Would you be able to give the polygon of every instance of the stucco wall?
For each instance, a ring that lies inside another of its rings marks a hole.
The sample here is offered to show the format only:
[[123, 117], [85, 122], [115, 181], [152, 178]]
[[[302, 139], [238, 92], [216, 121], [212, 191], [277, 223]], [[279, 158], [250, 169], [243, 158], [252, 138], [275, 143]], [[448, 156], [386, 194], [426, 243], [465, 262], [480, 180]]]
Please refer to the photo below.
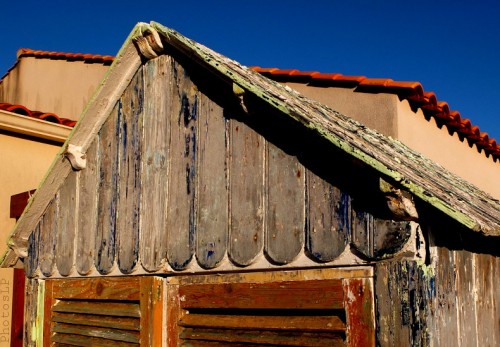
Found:
[[287, 85], [296, 90], [305, 96], [318, 101], [341, 113], [359, 121], [368, 127], [374, 129], [387, 136], [395, 137], [398, 129], [396, 115], [399, 100], [396, 95], [388, 94], [379, 94], [359, 93], [355, 92], [350, 88], [340, 88], [330, 87], [326, 88], [318, 87], [312, 87], [299, 83], [286, 83]]
[[83, 109], [90, 99], [109, 67], [96, 63], [89, 64], [81, 61], [70, 62], [63, 60], [42, 59], [33, 57], [21, 57], [17, 65], [4, 79], [0, 85], [0, 102], [6, 102], [14, 104], [20, 104], [32, 110], [54, 113], [61, 117], [73, 119], [78, 119]]
[[416, 114], [412, 111], [407, 100], [404, 100], [398, 104], [398, 123], [397, 138], [410, 147], [419, 152], [422, 153], [434, 161], [463, 178], [494, 197], [500, 200], [500, 163], [495, 163], [491, 157], [487, 158], [484, 153], [478, 151], [476, 146], [470, 147], [466, 141], [461, 141], [456, 133], [451, 136], [445, 126], [439, 129], [434, 119], [426, 120], [421, 110], [418, 110]]

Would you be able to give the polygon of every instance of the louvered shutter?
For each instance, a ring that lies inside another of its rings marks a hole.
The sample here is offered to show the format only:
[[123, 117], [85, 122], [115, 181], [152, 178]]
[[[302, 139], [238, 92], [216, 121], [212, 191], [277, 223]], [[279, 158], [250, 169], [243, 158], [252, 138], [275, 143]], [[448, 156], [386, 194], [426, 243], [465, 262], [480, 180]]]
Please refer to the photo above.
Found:
[[169, 346], [250, 346], [272, 345], [289, 346], [374, 346], [373, 302], [370, 279], [344, 279], [286, 280], [240, 283], [189, 283], [189, 279], [168, 286], [169, 326], [168, 330]]
[[155, 322], [161, 327], [162, 317], [162, 279], [149, 277], [111, 278], [97, 278], [58, 280], [46, 280], [44, 340], [44, 346], [146, 346], [155, 345], [153, 341], [161, 341], [161, 329], [154, 333]]

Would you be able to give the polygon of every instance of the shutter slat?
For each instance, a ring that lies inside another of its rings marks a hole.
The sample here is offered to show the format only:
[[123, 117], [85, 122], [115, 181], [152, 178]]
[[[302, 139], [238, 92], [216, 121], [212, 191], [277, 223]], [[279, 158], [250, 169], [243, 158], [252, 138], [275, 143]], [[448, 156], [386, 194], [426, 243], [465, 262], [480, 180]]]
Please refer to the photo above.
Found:
[[196, 329], [186, 328], [181, 332], [180, 337], [185, 340], [187, 344], [191, 343], [196, 344], [195, 340], [200, 340], [204, 342], [219, 342], [225, 344], [230, 343], [233, 347], [235, 343], [243, 343], [285, 346], [315, 347], [328, 346], [346, 346], [342, 337], [335, 333], [299, 332], [267, 331], [257, 330], [259, 331], [239, 330], [209, 329]]
[[221, 284], [200, 284], [184, 285], [179, 288], [179, 294], [181, 298], [180, 304], [183, 309], [197, 308], [252, 309], [344, 309], [342, 280], [312, 280], [310, 281], [289, 281], [265, 283], [243, 283]]
[[118, 329], [131, 330], [140, 331], [140, 323], [139, 319], [135, 318], [129, 318], [112, 316], [110, 317], [99, 315], [78, 314], [54, 312], [52, 317], [52, 321], [55, 322], [72, 324], [85, 325], [99, 327], [108, 327]]
[[90, 346], [113, 347], [136, 347], [140, 345], [137, 343], [131, 343], [127, 342], [110, 340], [99, 338], [88, 337], [79, 335], [57, 334], [51, 337], [51, 341], [56, 343], [54, 345], [60, 345], [83, 346]]
[[139, 342], [139, 332], [133, 331], [114, 329], [82, 325], [78, 325], [61, 323], [54, 323], [52, 331], [57, 334], [71, 334], [92, 337], [108, 339], [110, 340], [137, 343]]
[[52, 310], [55, 312], [80, 313], [98, 315], [126, 317], [140, 317], [140, 307], [139, 303], [131, 302], [123, 303], [125, 302], [96, 301], [88, 301], [80, 300], [78, 301], [57, 301]]
[[223, 315], [201, 314], [185, 314], [179, 321], [179, 325], [185, 327], [202, 327], [213, 328], [236, 329], [241, 329], [278, 330], [282, 330], [326, 332], [345, 332], [346, 328], [345, 323], [337, 316], [263, 316]]

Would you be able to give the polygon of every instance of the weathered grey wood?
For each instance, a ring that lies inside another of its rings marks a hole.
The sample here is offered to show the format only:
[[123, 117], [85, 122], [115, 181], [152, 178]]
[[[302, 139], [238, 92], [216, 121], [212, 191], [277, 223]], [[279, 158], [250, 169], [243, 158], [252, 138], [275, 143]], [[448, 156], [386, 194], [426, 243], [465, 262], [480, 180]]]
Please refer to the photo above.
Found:
[[121, 99], [121, 113], [119, 119], [119, 143], [118, 154], [119, 158], [118, 171], [118, 188], [116, 220], [116, 247], [118, 268], [124, 273], [131, 273], [137, 264], [139, 252], [139, 234], [140, 198], [141, 184], [140, 180], [141, 170], [141, 144], [144, 92], [142, 68], [138, 71], [125, 91]]
[[382, 259], [392, 256], [402, 249], [411, 236], [411, 227], [410, 222], [386, 220], [373, 217], [370, 213], [359, 211], [354, 211], [352, 225], [352, 244], [356, 250], [369, 259]]
[[57, 224], [58, 204], [58, 193], [54, 198], [47, 208], [42, 220], [40, 227], [39, 261], [40, 270], [44, 276], [51, 276], [54, 270], [55, 256], [55, 240]]
[[59, 200], [58, 217], [56, 233], [56, 262], [59, 273], [63, 276], [67, 276], [70, 274], [74, 264], [74, 259], [76, 227], [76, 220], [75, 215], [78, 215], [77, 204], [78, 171], [71, 171], [61, 188], [59, 192]]
[[[500, 317], [500, 290], [496, 289], [496, 290], [492, 291], [493, 295], [493, 313], [496, 318]], [[496, 256], [493, 260], [492, 278], [494, 278], [497, 284], [500, 277], [500, 257]], [[494, 320], [495, 326], [494, 333], [496, 343], [500, 345], [500, 322]]]
[[459, 333], [458, 337], [460, 346], [477, 346], [476, 317], [476, 312], [474, 291], [475, 287], [474, 279], [473, 254], [467, 251], [455, 251], [454, 256], [456, 272], [456, 289], [458, 310], [458, 315], [457, 319], [459, 327], [458, 329]]
[[168, 262], [172, 268], [179, 270], [185, 268], [192, 259], [194, 252], [196, 226], [195, 225], [195, 213], [196, 155], [197, 130], [198, 102], [197, 90], [184, 69], [179, 63], [173, 61], [172, 66], [173, 101], [169, 114], [171, 132], [168, 191], [168, 201], [172, 202], [167, 205], [168, 245], [167, 250]]
[[147, 62], [143, 71], [145, 81], [144, 90], [145, 100], [143, 122], [143, 141], [141, 151], [142, 170], [140, 219], [141, 223], [141, 235], [140, 256], [143, 267], [148, 271], [158, 271], [167, 257], [167, 234], [168, 230], [166, 220], [168, 177], [169, 144], [170, 140], [171, 97], [166, 97], [173, 95], [172, 84], [172, 58], [167, 55], [163, 55]]
[[412, 261], [389, 261], [377, 263], [375, 269], [375, 294], [377, 326], [377, 339], [380, 346], [429, 346], [431, 337], [434, 332], [426, 326], [430, 312], [430, 307], [433, 300], [433, 278], [422, 269], [422, 265]]
[[476, 337], [478, 346], [498, 346], [500, 343], [500, 339], [498, 339], [500, 332], [500, 316], [495, 316], [494, 298], [495, 294], [498, 289], [499, 277], [494, 277], [495, 263], [495, 256], [487, 254], [473, 254], [476, 273], [474, 274], [475, 288], [477, 293], [476, 300], [476, 314], [477, 330]]
[[34, 231], [30, 235], [28, 242], [28, 257], [24, 264], [24, 270], [27, 277], [29, 278], [33, 278], [38, 268], [39, 262], [39, 255], [40, 233], [40, 221], [37, 225]]
[[92, 270], [94, 262], [94, 248], [96, 236], [97, 222], [97, 206], [98, 194], [99, 172], [99, 160], [97, 151], [98, 147], [98, 140], [97, 136], [86, 152], [87, 164], [86, 168], [79, 173], [79, 198], [76, 250], [76, 269], [80, 275], [86, 275]]
[[351, 229], [351, 218], [350, 199], [348, 194], [344, 193], [309, 170], [306, 170], [307, 217], [306, 240], [306, 250], [311, 257], [316, 260], [322, 262], [326, 262], [331, 261], [338, 257], [344, 250], [348, 242]]
[[272, 81], [225, 57], [183, 36], [175, 31], [153, 22], [153, 27], [157, 30], [164, 40], [194, 61], [215, 71], [223, 78], [238, 85], [242, 89], [250, 93], [280, 112], [295, 120], [350, 156], [356, 158], [378, 172], [384, 177], [404, 187], [420, 198], [472, 230], [492, 236], [500, 234], [499, 202], [469, 183], [450, 173], [428, 159], [423, 157], [400, 142], [380, 134], [316, 101], [308, 99], [279, 83]]
[[436, 325], [433, 330], [434, 332], [431, 336], [433, 345], [438, 346], [459, 346], [458, 333], [457, 300], [456, 277], [454, 266], [454, 261], [453, 252], [443, 247], [436, 247], [436, 256], [434, 260], [436, 264], [435, 275], [435, 294], [436, 298], [434, 304], [436, 308], [434, 315], [434, 321]]
[[304, 245], [305, 207], [305, 175], [304, 168], [296, 158], [286, 153], [268, 141], [267, 156], [267, 189], [266, 234], [266, 241], [265, 250], [270, 259], [279, 264], [285, 264], [291, 262], [299, 253]]
[[43, 314], [43, 312], [38, 312], [38, 305], [39, 279], [33, 279], [27, 278], [25, 284], [25, 296], [24, 315], [24, 319], [23, 340], [24, 346], [28, 347], [37, 346], [33, 338], [37, 333], [37, 329], [41, 329], [40, 328], [37, 323], [39, 315]]
[[112, 270], [115, 258], [115, 238], [116, 216], [117, 175], [118, 151], [118, 137], [119, 131], [118, 127], [119, 109], [119, 104], [117, 104], [99, 132], [98, 154], [100, 159], [99, 164], [99, 186], [98, 209], [98, 219], [95, 249], [95, 266], [100, 273], [105, 274]]
[[226, 252], [228, 233], [228, 198], [227, 153], [226, 146], [227, 140], [226, 121], [223, 115], [223, 109], [201, 93], [198, 100], [199, 104], [197, 154], [198, 154], [197, 195], [198, 208], [197, 213], [197, 239], [196, 254], [198, 262], [203, 268], [214, 268], [223, 258]]
[[249, 265], [262, 251], [264, 242], [264, 161], [265, 139], [243, 122], [231, 118], [230, 123], [230, 159], [229, 163], [230, 185], [230, 225], [228, 253], [231, 260], [241, 266]]

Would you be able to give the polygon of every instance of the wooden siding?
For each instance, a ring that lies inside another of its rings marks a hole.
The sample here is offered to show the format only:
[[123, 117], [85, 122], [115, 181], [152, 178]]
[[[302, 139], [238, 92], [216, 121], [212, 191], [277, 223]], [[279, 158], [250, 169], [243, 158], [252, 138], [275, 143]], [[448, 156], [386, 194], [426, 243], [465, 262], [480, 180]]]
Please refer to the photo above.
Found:
[[385, 204], [377, 176], [352, 161], [325, 141], [257, 99], [247, 98], [243, 108], [240, 100], [226, 84], [178, 57], [163, 54], [140, 67], [86, 151], [87, 167], [80, 171], [71, 171], [47, 209], [29, 241], [30, 252], [26, 263], [28, 276], [63, 277], [160, 273], [181, 271], [232, 270], [239, 268], [301, 267], [362, 264], [372, 260], [391, 257], [402, 249], [409, 239], [412, 229], [410, 223], [389, 220], [390, 215], [381, 206]]

